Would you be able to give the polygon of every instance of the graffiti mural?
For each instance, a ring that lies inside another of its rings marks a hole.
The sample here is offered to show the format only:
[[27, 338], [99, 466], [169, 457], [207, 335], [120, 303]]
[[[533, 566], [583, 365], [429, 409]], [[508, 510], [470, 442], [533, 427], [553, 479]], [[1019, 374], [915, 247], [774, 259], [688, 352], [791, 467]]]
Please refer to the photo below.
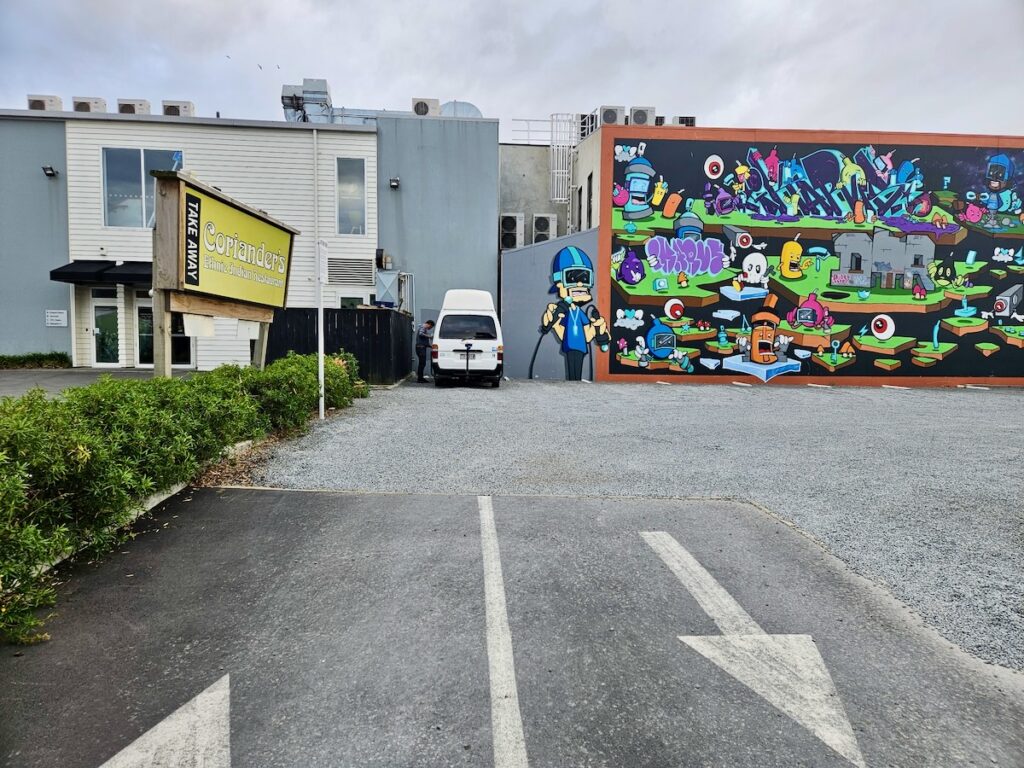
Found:
[[[565, 364], [565, 380], [581, 381], [584, 377], [593, 380], [593, 358], [592, 345], [607, 353], [611, 340], [608, 324], [592, 302], [596, 276], [591, 257], [576, 245], [559, 248], [552, 259], [549, 294], [557, 294], [557, 300], [549, 303], [542, 313], [540, 321], [540, 337], [534, 350], [529, 369], [529, 378], [534, 378], [534, 363], [545, 338], [551, 336], [557, 343]], [[622, 280], [631, 280], [630, 273], [622, 273]], [[585, 374], [584, 363], [588, 358], [591, 364]], [[642, 263], [637, 259], [637, 264], [642, 272]]]
[[749, 376], [764, 383], [777, 377], [877, 376], [1024, 377], [1024, 151], [984, 147], [717, 141], [661, 137], [654, 132], [642, 140], [615, 139], [605, 205], [611, 205], [611, 228], [601, 232], [610, 242], [610, 374]]

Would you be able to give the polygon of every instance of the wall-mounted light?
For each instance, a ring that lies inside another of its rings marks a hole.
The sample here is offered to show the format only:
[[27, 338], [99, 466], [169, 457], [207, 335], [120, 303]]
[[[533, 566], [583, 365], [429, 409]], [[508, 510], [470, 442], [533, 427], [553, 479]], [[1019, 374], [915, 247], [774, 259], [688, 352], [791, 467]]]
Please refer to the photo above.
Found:
[[389, 179], [389, 185], [391, 189], [398, 189], [400, 185], [400, 178], [396, 176]]
[[49, 178], [54, 178], [58, 176], [58, 172], [53, 166], [47, 165], [42, 166], [42, 170], [45, 176]]

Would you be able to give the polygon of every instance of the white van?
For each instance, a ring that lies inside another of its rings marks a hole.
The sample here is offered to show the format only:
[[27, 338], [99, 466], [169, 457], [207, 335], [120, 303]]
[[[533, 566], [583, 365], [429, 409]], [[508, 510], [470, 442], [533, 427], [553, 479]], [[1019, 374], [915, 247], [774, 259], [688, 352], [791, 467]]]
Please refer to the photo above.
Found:
[[446, 292], [442, 308], [434, 328], [432, 350], [432, 371], [435, 385], [440, 386], [450, 381], [484, 380], [490, 382], [493, 387], [499, 387], [503, 371], [503, 340], [499, 321], [491, 294], [484, 290], [454, 289]]

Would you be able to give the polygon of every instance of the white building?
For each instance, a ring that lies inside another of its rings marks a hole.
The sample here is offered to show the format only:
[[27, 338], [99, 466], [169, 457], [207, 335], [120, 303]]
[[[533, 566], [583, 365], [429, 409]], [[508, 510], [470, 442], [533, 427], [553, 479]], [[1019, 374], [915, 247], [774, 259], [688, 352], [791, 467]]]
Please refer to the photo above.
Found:
[[[287, 306], [315, 307], [315, 245], [318, 238], [327, 241], [330, 255], [325, 305], [338, 307], [344, 298], [366, 304], [374, 293], [377, 238], [377, 142], [374, 127], [105, 114], [66, 119], [67, 226], [70, 263], [64, 270], [71, 284], [72, 356], [75, 366], [143, 367], [152, 364], [152, 309], [149, 295], [152, 256], [153, 184], [150, 170], [178, 168], [302, 231], [294, 242]], [[207, 370], [225, 362], [246, 363], [250, 358], [249, 340], [237, 338], [235, 320], [217, 319], [215, 337], [186, 338], [180, 325], [174, 347], [175, 364]]]

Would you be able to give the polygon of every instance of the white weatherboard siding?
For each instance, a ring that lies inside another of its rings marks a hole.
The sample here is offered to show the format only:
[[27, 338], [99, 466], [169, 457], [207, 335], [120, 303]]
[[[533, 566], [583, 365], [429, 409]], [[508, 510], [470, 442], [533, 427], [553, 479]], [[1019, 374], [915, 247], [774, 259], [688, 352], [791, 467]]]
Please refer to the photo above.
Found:
[[[113, 261], [152, 260], [152, 229], [104, 226], [103, 148], [126, 148], [182, 150], [184, 168], [204, 182], [300, 230], [295, 239], [287, 303], [292, 307], [315, 307], [316, 262], [313, 175], [313, 131], [309, 129], [176, 124], [123, 121], [73, 120], [67, 121], [67, 167], [70, 259], [108, 259]], [[377, 145], [375, 132], [318, 130], [319, 237], [327, 241], [330, 256], [373, 263], [377, 245]], [[364, 158], [366, 165], [366, 235], [358, 236], [337, 234], [336, 161], [338, 157]], [[247, 362], [249, 341], [235, 339], [235, 322], [217, 322], [217, 337], [196, 339], [197, 368], [211, 368], [222, 362]], [[356, 296], [365, 299], [375, 290], [371, 280], [361, 285], [330, 285], [325, 288], [324, 306], [338, 306], [340, 296]], [[89, 366], [93, 360], [85, 329], [79, 325], [76, 364]], [[134, 338], [122, 337], [123, 366], [134, 361]], [[134, 331], [134, 319], [128, 319], [121, 332]], [[77, 291], [76, 300], [88, 297], [88, 292]], [[77, 307], [79, 320], [83, 319], [82, 307]]]

